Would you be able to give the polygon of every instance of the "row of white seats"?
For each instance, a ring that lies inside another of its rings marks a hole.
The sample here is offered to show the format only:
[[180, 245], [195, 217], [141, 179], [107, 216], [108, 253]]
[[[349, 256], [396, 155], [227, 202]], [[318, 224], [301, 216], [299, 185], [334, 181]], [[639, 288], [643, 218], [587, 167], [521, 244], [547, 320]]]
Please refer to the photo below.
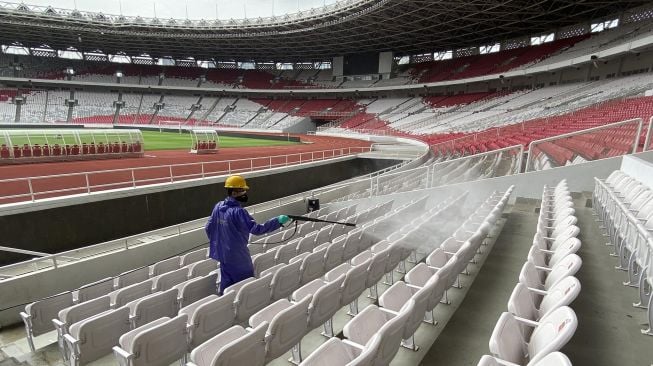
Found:
[[[303, 223], [298, 223], [299, 227], [296, 234], [293, 225], [279, 231], [261, 236], [255, 240], [252, 241], [253, 244], [262, 244], [272, 242], [285, 241], [291, 234], [300, 235], [308, 233], [308, 232], [322, 227], [325, 223], [311, 222], [307, 222]], [[335, 211], [331, 211], [325, 207], [309, 213], [303, 216], [310, 218], [318, 218], [322, 220], [335, 221], [341, 220], [356, 213], [357, 204], [353, 204]], [[250, 246], [250, 253], [252, 248]]]
[[[255, 276], [257, 277], [263, 272], [275, 266], [304, 260], [312, 252], [320, 252], [324, 248], [324, 260], [326, 272], [342, 261], [343, 253], [357, 253], [359, 246], [372, 239], [364, 232], [365, 224], [360, 230], [355, 230], [350, 226], [334, 224], [329, 224], [318, 229], [311, 231], [299, 238], [294, 239], [285, 244], [275, 242], [259, 245], [267, 249], [265, 253], [260, 253], [252, 256]], [[364, 224], [369, 221], [373, 221], [389, 211], [391, 204], [380, 204], [345, 219], [346, 222], [354, 222], [358, 224]], [[339, 245], [330, 245], [335, 243]], [[364, 217], [365, 220], [359, 219]]]
[[652, 308], [653, 292], [645, 290], [653, 287], [653, 237], [650, 232], [653, 228], [653, 189], [633, 178], [623, 171], [617, 170], [604, 181], [595, 178], [595, 188], [593, 198], [595, 209], [603, 226], [606, 230], [610, 239], [610, 245], [614, 246], [614, 255], [620, 259], [617, 268], [628, 272], [628, 280], [623, 284], [639, 288], [639, 302], [632, 304], [636, 307], [648, 309], [649, 328], [642, 330], [642, 334], [653, 335], [653, 312]]
[[[178, 275], [184, 268], [165, 273], [159, 276], [169, 277], [170, 286], [174, 286], [173, 290], [180, 290], [177, 296], [168, 291], [149, 294], [149, 281], [134, 284], [111, 295], [114, 310], [100, 313], [90, 318], [82, 319], [70, 326], [70, 334], [64, 334], [66, 355], [70, 355], [71, 365], [89, 362], [105, 355], [119, 342], [120, 337], [129, 338], [129, 329], [137, 329], [146, 330], [160, 323], [159, 319], [186, 316], [190, 323], [185, 331], [189, 334], [190, 345], [197, 345], [221, 330], [220, 319], [226, 318], [233, 323], [239, 314], [244, 317], [261, 306], [256, 304], [257, 292], [265, 286], [251, 286], [236, 294], [236, 288], [231, 288], [232, 295], [220, 297], [217, 302], [214, 293], [219, 280], [215, 273], [202, 278], [177, 284], [183, 278]], [[174, 265], [174, 258], [156, 264], [153, 272], [166, 270], [162, 265]], [[127, 314], [132, 326], [125, 329], [123, 324]], [[173, 296], [178, 299], [179, 308], [171, 306]], [[116, 325], [113, 331], [107, 333], [103, 327], [112, 325]], [[196, 263], [208, 262], [212, 263], [212, 268], [216, 269], [216, 262], [210, 259]], [[90, 311], [88, 306], [81, 310], [88, 317]], [[102, 306], [99, 300], [94, 305], [96, 310]], [[288, 285], [287, 281], [277, 281], [281, 285]], [[129, 308], [129, 313], [124, 312], [121, 307]], [[297, 271], [285, 273], [297, 275]], [[170, 324], [182, 324], [177, 321]], [[120, 350], [115, 353], [121, 355]], [[205, 255], [207, 249], [203, 249]], [[206, 321], [201, 319], [213, 319]]]
[[502, 313], [489, 340], [489, 348], [493, 356], [484, 355], [481, 359], [478, 366], [520, 365], [539, 366], [572, 366], [566, 356], [558, 351], [571, 339], [577, 327], [577, 319], [573, 310], [568, 306], [579, 295], [581, 285], [573, 275], [579, 270], [581, 263], [580, 259], [575, 253], [580, 247], [580, 242], [576, 237], [580, 231], [576, 224], [577, 220], [573, 206], [573, 202], [564, 179], [553, 189], [544, 187], [537, 229], [527, 260], [522, 268], [519, 279], [508, 302], [508, 312]]
[[[395, 239], [382, 240], [339, 266], [326, 273], [323, 278], [317, 278], [293, 292], [290, 301], [283, 297], [249, 318], [249, 330], [236, 326], [194, 349], [191, 355], [192, 364], [201, 366], [235, 364], [261, 365], [278, 357], [291, 349], [295, 361], [301, 361], [301, 340], [306, 333], [313, 329], [324, 325], [324, 334], [330, 337], [334, 335], [331, 319], [336, 312], [344, 306], [349, 306], [351, 314], [357, 314], [356, 301], [366, 288], [372, 289], [386, 273], [390, 273], [404, 260], [408, 257], [410, 251], [403, 241], [403, 236]], [[429, 224], [431, 220], [446, 212], [448, 207], [456, 203], [458, 198], [425, 212], [422, 217], [427, 216], [422, 223]], [[375, 230], [374, 236], [382, 236], [383, 220], [366, 228]], [[404, 211], [401, 217], [405, 217], [415, 210], [411, 209]]]
[[[114, 353], [120, 363], [140, 363], [162, 365], [184, 357], [187, 345], [183, 347], [157, 348], [150, 347], [153, 343], [160, 344], [164, 342], [174, 343], [172, 340], [189, 339], [190, 348], [197, 347], [199, 332], [206, 336], [205, 328], [210, 328], [213, 337], [218, 339], [233, 332], [228, 327], [245, 322], [257, 312], [269, 305], [275, 295], [273, 281], [279, 285], [281, 290], [290, 292], [278, 296], [286, 297], [300, 286], [305, 285], [324, 275], [324, 253], [326, 249], [322, 249], [289, 264], [279, 266], [257, 278], [252, 278], [233, 285], [226, 289], [224, 295], [220, 296], [213, 295], [190, 306], [191, 309], [182, 309], [177, 317], [172, 319], [164, 318], [135, 330], [120, 337], [119, 346], [114, 348]], [[215, 315], [211, 318], [199, 323], [195, 331], [191, 329], [187, 332], [181, 325], [183, 321], [178, 318], [190, 319], [190, 324], [195, 324], [195, 312], [207, 308]], [[419, 210], [425, 199], [405, 205], [386, 215], [385, 220], [396, 215], [405, 215], [415, 209]], [[281, 272], [286, 268], [292, 267], [301, 262], [301, 267], [290, 271]], [[383, 225], [384, 219], [382, 218], [368, 226]], [[175, 351], [173, 359], [166, 356]], [[139, 352], [139, 350], [147, 350], [147, 352]], [[282, 321], [278, 326], [284, 326]]]
[[[61, 319], [60, 313], [68, 308], [72, 307], [111, 293], [113, 302], [122, 302], [122, 304], [135, 299], [126, 288], [151, 279], [155, 287], [160, 286], [167, 281], [167, 277], [160, 277], [166, 273], [186, 267], [187, 279], [206, 275], [217, 268], [215, 261], [207, 260], [208, 252], [207, 248], [201, 248], [182, 255], [160, 261], [152, 265], [139, 268], [125, 272], [114, 277], [109, 277], [83, 286], [75, 290], [62, 293], [28, 304], [20, 315], [25, 325], [28, 343], [31, 350], [35, 350], [33, 338], [56, 329], [57, 324], [53, 324], [52, 319], [62, 320], [66, 324], [72, 324]], [[82, 318], [75, 318], [74, 312], [68, 315], [77, 320]]]
[[[459, 229], [473, 227], [477, 229], [458, 248], [440, 268], [421, 263], [412, 269], [405, 277], [406, 282], [400, 281], [392, 285], [379, 299], [380, 306], [370, 305], [348, 322], [343, 331], [346, 340], [332, 338], [321, 346], [304, 361], [301, 365], [388, 365], [399, 350], [400, 345], [416, 350], [413, 334], [424, 320], [434, 323], [432, 311], [446, 294], [448, 288], [457, 282], [458, 274], [465, 270], [468, 263], [472, 261], [487, 235], [500, 217], [512, 190], [512, 187], [498, 197], [494, 195], [478, 208], [474, 214]], [[400, 232], [401, 238], [408, 247], [414, 249], [424, 244], [419, 240], [422, 235], [418, 227], [412, 224], [404, 226], [405, 233]], [[448, 255], [439, 247], [429, 257], [437, 253]]]

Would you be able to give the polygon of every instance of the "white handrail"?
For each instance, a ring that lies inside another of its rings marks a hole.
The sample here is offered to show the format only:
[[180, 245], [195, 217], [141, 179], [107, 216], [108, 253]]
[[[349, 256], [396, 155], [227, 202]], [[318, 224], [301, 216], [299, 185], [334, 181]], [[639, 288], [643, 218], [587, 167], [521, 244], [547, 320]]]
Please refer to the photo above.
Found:
[[[19, 198], [27, 198], [22, 201], [28, 200], [35, 202], [39, 196], [69, 192], [84, 193], [89, 194], [98, 189], [102, 190], [111, 187], [126, 186], [123, 188], [134, 188], [149, 184], [179, 181], [223, 174], [230, 174], [236, 172], [244, 172], [318, 161], [372, 151], [371, 147], [361, 146], [353, 146], [344, 148], [296, 153], [290, 154], [219, 161], [214, 161], [180, 164], [163, 165], [84, 172], [6, 179], [0, 180], [0, 184], [17, 183], [26, 183], [29, 189], [29, 193], [23, 193], [0, 196], [0, 201]], [[85, 184], [76, 186], [43, 191], [34, 191], [33, 182], [68, 177], [77, 177], [85, 179]], [[91, 184], [89, 177], [114, 173], [128, 173], [131, 179], [101, 184]], [[167, 173], [154, 178], [137, 178], [136, 172], [149, 171], [156, 171], [158, 170], [166, 171]], [[187, 168], [195, 166], [199, 172], [188, 174], [174, 174], [174, 168]], [[217, 169], [213, 171], [208, 169], [211, 165], [224, 166], [226, 163], [226, 169]], [[249, 162], [249, 166], [237, 169], [238, 163]], [[289, 157], [298, 157], [298, 161], [289, 162]], [[265, 162], [264, 165], [256, 166], [255, 161]]]

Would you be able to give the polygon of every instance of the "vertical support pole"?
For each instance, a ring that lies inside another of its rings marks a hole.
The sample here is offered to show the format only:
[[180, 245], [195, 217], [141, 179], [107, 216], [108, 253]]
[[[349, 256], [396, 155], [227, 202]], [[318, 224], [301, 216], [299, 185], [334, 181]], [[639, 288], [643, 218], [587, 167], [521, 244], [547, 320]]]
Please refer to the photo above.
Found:
[[638, 120], [637, 128], [635, 138], [633, 143], [633, 147], [632, 154], [637, 153], [637, 149], [638, 147], [642, 129], [643, 125], [643, 120], [640, 118], [636, 119]]
[[32, 183], [32, 179], [30, 178], [28, 178], [28, 183], [29, 191], [32, 202], [36, 201], [35, 200], [35, 198]]
[[170, 165], [169, 168], [170, 182], [173, 182], [174, 181], [173, 178], [172, 165]]
[[[89, 177], [87, 172], [85, 175], [85, 179], [86, 183], [87, 193], [89, 194], [91, 193], [90, 188]], [[133, 178], [133, 170], [132, 172], [132, 180]]]
[[651, 136], [653, 125], [653, 116], [651, 117], [650, 117], [646, 135], [644, 146], [644, 151], [647, 151], [649, 148]]

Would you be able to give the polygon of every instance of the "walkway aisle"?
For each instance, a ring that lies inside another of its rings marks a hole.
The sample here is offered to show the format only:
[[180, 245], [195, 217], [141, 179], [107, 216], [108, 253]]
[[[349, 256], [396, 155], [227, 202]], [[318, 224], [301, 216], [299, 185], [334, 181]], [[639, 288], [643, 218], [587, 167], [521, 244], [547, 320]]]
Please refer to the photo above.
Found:
[[466, 296], [422, 361], [421, 365], [456, 366], [475, 366], [483, 354], [488, 353], [488, 341], [495, 324], [501, 313], [506, 310], [507, 302], [528, 252], [535, 230], [538, 215], [534, 211], [539, 205], [533, 200], [518, 199], [511, 212], [504, 213], [507, 217], [505, 224], [485, 262]]

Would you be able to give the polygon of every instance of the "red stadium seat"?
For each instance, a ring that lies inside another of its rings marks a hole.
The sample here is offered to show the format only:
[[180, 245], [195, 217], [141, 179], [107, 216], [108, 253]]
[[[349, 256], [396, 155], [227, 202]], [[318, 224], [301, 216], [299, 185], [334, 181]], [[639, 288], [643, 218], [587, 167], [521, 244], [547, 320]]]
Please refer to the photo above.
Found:
[[22, 151], [20, 147], [16, 145], [14, 145], [13, 148], [14, 158], [18, 158], [22, 156], [21, 150]]
[[54, 156], [58, 156], [62, 155], [62, 149], [60, 145], [56, 143], [52, 149], [52, 155]]
[[83, 143], [82, 146], [82, 154], [85, 155], [89, 154], [89, 146], [85, 143]]
[[114, 145], [113, 143], [111, 152], [114, 153], [120, 153], [120, 148], [121, 150], [120, 144], [118, 142], [114, 142]]
[[42, 155], [45, 156], [50, 156], [51, 154], [50, 146], [48, 144], [44, 144], [42, 148]]
[[74, 145], [73, 145], [70, 151], [70, 154], [75, 155], [79, 155], [80, 153], [80, 147], [76, 144]]
[[88, 148], [89, 152], [87, 153], [92, 154], [96, 154], [96, 147], [94, 142], [91, 142], [89, 145], [89, 150]]
[[39, 144], [35, 144], [32, 148], [32, 153], [34, 157], [38, 157], [42, 156], [42, 149], [40, 145]]
[[129, 147], [127, 143], [126, 142], [122, 142], [121, 148], [121, 152], [124, 153], [130, 152], [129, 149]]
[[32, 150], [30, 146], [28, 144], [24, 144], [22, 148], [22, 153], [23, 157], [31, 157], [32, 155]]
[[136, 141], [134, 144], [134, 152], [140, 152], [142, 151], [142, 147], [140, 141]]
[[4, 144], [3, 143], [0, 147], [0, 158], [1, 158], [5, 159], [10, 158], [11, 154], [9, 148]]
[[104, 154], [106, 149], [104, 144], [102, 143], [104, 142], [99, 142], [97, 148], [97, 153], [100, 154]]
[[65, 155], [71, 155], [72, 153], [72, 147], [68, 144], [66, 144], [65, 147]]

